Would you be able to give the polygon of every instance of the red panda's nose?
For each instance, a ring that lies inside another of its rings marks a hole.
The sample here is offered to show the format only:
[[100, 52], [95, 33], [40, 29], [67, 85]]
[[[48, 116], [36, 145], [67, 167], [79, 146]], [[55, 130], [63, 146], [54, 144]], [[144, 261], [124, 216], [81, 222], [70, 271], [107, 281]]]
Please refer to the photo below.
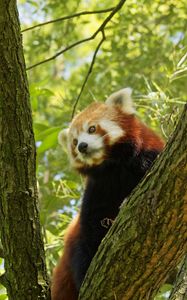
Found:
[[87, 152], [88, 144], [84, 142], [81, 142], [78, 146], [78, 148], [79, 152], [84, 153], [86, 153]]

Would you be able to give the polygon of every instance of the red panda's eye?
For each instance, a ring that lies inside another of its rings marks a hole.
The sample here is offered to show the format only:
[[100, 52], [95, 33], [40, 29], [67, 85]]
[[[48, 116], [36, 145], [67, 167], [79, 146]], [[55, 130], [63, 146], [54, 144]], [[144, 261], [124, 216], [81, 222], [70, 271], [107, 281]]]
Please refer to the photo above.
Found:
[[92, 134], [93, 133], [96, 131], [96, 127], [94, 126], [90, 126], [88, 130], [88, 133]]
[[75, 147], [78, 143], [78, 140], [77, 139], [73, 139], [73, 144]]

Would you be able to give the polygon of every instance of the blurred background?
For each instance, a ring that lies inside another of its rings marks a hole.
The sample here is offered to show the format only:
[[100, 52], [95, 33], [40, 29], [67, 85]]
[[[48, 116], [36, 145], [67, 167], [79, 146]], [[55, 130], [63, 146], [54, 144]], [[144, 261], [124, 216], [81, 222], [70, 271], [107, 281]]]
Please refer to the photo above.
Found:
[[[186, 0], [157, 0], [153, 1], [147, 0], [131, 0], [126, 3], [107, 25], [105, 29], [106, 40], [102, 44], [97, 54], [94, 66], [77, 106], [76, 111], [79, 111], [94, 101], [103, 101], [113, 92], [124, 87], [130, 86], [133, 90], [133, 96], [138, 116], [167, 140], [172, 132], [185, 102], [187, 89], [186, 79], [187, 73], [187, 9]], [[49, 277], [63, 248], [63, 237], [65, 229], [79, 208], [84, 185], [83, 179], [70, 168], [67, 155], [58, 144], [57, 137], [61, 128], [66, 128], [71, 120], [72, 110], [90, 66], [95, 50], [102, 36], [98, 34], [94, 39], [76, 46], [54, 59], [32, 68], [27, 71], [30, 88], [30, 97], [33, 114], [33, 123], [37, 148], [37, 174], [39, 189], [40, 213], [45, 242], [46, 255]], [[53, 56], [65, 48], [83, 39], [91, 37], [111, 12], [87, 14], [65, 20], [58, 21], [31, 29], [30, 27], [47, 21], [54, 20], [83, 11], [96, 11], [105, 10], [116, 5], [120, 1], [112, 1], [67, 0], [33, 0], [29, 1], [19, 0], [18, 6], [23, 38], [24, 51], [26, 63], [28, 68]], [[168, 299], [169, 292], [171, 285], [165, 284], [154, 300]], [[7, 299], [4, 289], [0, 286], [0, 300]], [[1, 258], [0, 264], [4, 265]]]

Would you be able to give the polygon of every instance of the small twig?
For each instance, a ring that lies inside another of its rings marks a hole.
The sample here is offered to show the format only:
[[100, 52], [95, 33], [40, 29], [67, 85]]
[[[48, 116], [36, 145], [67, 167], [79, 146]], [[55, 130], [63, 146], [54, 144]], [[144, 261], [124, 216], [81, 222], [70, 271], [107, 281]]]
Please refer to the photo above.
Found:
[[105, 39], [104, 29], [102, 32], [102, 38], [98, 44], [94, 52], [91, 63], [86, 76], [83, 83], [79, 94], [75, 102], [73, 107], [71, 119], [73, 119], [75, 113], [76, 107], [81, 96], [83, 92], [85, 86], [92, 71], [96, 58], [98, 52], [101, 46]]
[[81, 88], [80, 92], [75, 102], [73, 107], [71, 119], [73, 119], [77, 105], [82, 94], [89, 77], [92, 71], [95, 61], [97, 54], [101, 46], [105, 39], [105, 35], [104, 30], [107, 24], [118, 10], [120, 10], [123, 5], [126, 1], [127, 0], [121, 0], [118, 4], [113, 10], [109, 16], [107, 17], [101, 25], [96, 31], [93, 35], [92, 38], [95, 38], [99, 32], [102, 32], [102, 38], [98, 45], [97, 46], [93, 56], [92, 59], [90, 66], [84, 81]]
[[113, 7], [110, 8], [96, 11], [85, 11], [77, 13], [72, 15], [66, 16], [56, 19], [44, 22], [27, 28], [22, 30], [21, 32], [23, 33], [24, 32], [35, 29], [36, 28], [44, 26], [49, 24], [58, 22], [70, 19], [84, 15], [95, 14], [106, 13], [111, 11], [115, 8]]
[[121, 0], [112, 11], [109, 15], [104, 21], [95, 33], [95, 36], [106, 27], [107, 24], [112, 18], [116, 13], [116, 12], [120, 10], [123, 5], [126, 1], [127, 0]]
[[57, 58], [59, 56], [65, 52], [78, 45], [87, 41], [89, 41], [93, 39], [94, 39], [93, 34], [91, 37], [83, 39], [84, 40], [79, 40], [79, 41], [74, 43], [69, 46], [68, 46], [62, 50], [58, 52], [54, 55], [51, 57], [49, 57], [49, 58], [42, 61], [40, 61], [40, 62], [30, 66], [25, 70], [29, 70], [42, 64]]
[[120, 10], [123, 5], [126, 1], [127, 0], [121, 0], [118, 4], [112, 11], [109, 15], [104, 21], [99, 28], [95, 31], [93, 35], [88, 38], [83, 39], [68, 46], [51, 57], [49, 57], [49, 58], [39, 62], [27, 68], [27, 70], [29, 70], [42, 64], [50, 61], [56, 58], [60, 55], [74, 47], [85, 42], [92, 40], [97, 36], [99, 32], [102, 32], [105, 28], [107, 24], [118, 10]]

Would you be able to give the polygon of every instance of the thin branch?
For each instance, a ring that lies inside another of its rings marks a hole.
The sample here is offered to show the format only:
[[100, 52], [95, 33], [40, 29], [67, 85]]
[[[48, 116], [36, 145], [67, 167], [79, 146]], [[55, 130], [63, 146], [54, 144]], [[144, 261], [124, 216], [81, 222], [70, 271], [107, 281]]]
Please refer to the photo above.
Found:
[[85, 11], [77, 13], [72, 15], [66, 16], [56, 19], [44, 22], [27, 28], [22, 30], [21, 32], [23, 33], [24, 32], [35, 29], [36, 28], [40, 27], [53, 23], [59, 22], [70, 19], [81, 16], [86, 15], [95, 14], [106, 13], [111, 11], [115, 8], [113, 7], [110, 8], [96, 11]]
[[82, 94], [86, 84], [92, 71], [96, 58], [98, 52], [101, 46], [105, 39], [104, 29], [102, 32], [102, 38], [98, 44], [93, 55], [91, 63], [86, 76], [83, 83], [79, 94], [75, 102], [73, 107], [71, 119], [73, 119], [77, 105], [80, 98]]
[[49, 57], [49, 58], [39, 62], [35, 64], [28, 67], [27, 70], [29, 70], [42, 64], [50, 61], [56, 58], [60, 55], [74, 47], [85, 42], [92, 40], [97, 36], [99, 32], [103, 32], [106, 26], [111, 19], [117, 11], [119, 11], [123, 5], [126, 1], [127, 0], [121, 0], [118, 4], [112, 11], [109, 15], [104, 21], [99, 28], [95, 31], [93, 35], [88, 38], [83, 39], [68, 46], [51, 57]]
[[29, 70], [42, 64], [50, 61], [55, 59], [59, 56], [65, 52], [78, 45], [91, 40], [94, 39], [93, 34], [91, 37], [80, 40], [79, 41], [74, 43], [69, 46], [68, 46], [62, 50], [58, 52], [54, 55], [51, 57], [49, 57], [49, 58], [39, 62], [26, 68], [26, 70]]
[[102, 24], [93, 35], [94, 37], [95, 38], [99, 32], [102, 32], [102, 38], [98, 45], [97, 46], [93, 56], [92, 59], [90, 66], [84, 81], [81, 88], [80, 92], [75, 102], [73, 107], [71, 119], [73, 119], [77, 105], [82, 94], [86, 84], [92, 71], [95, 61], [97, 54], [101, 46], [105, 39], [105, 35], [104, 30], [107, 24], [118, 10], [120, 10], [120, 9], [126, 1], [127, 0], [123, 0], [118, 3], [118, 4], [113, 10], [110, 15], [106, 18]]
[[112, 11], [109, 15], [104, 21], [95, 33], [95, 37], [100, 31], [104, 30], [104, 28], [105, 28], [107, 24], [117, 12], [121, 9], [123, 5], [126, 1], [127, 0], [121, 0]]

